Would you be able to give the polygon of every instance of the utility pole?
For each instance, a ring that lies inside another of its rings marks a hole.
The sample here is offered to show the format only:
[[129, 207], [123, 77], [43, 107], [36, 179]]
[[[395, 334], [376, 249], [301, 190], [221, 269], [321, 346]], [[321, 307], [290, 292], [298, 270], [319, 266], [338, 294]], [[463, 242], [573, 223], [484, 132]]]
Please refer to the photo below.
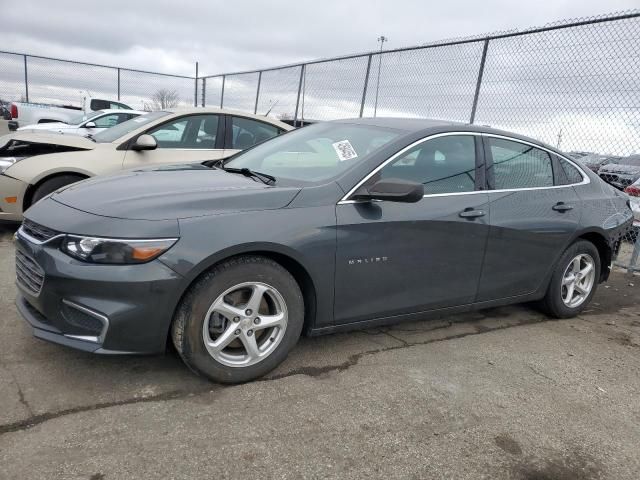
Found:
[[380, 43], [380, 47], [379, 62], [377, 75], [376, 90], [374, 108], [374, 117], [376, 117], [377, 113], [378, 96], [379, 92], [379, 87], [381, 71], [381, 63], [382, 55], [381, 55], [383, 48], [384, 43], [388, 41], [388, 37], [382, 35], [376, 39]]
[[557, 143], [556, 148], [559, 149], [560, 149], [562, 140], [562, 128], [560, 128], [560, 129], [557, 136]]

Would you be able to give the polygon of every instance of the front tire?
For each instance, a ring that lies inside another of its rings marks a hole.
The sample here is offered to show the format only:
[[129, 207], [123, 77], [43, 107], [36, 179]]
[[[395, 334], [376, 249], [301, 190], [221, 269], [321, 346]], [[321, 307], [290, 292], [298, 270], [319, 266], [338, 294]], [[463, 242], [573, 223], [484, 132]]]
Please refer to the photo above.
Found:
[[38, 186], [34, 192], [29, 206], [33, 205], [46, 196], [62, 187], [82, 180], [86, 178], [78, 175], [66, 174], [64, 175], [59, 175], [44, 181], [43, 183]]
[[600, 256], [598, 250], [591, 242], [584, 240], [579, 240], [566, 249], [555, 268], [545, 297], [542, 302], [544, 310], [550, 315], [557, 318], [568, 318], [573, 317], [581, 313], [591, 300], [596, 292], [601, 270]]
[[304, 300], [298, 284], [288, 271], [279, 264], [267, 258], [258, 256], [245, 256], [228, 260], [218, 265], [204, 275], [189, 289], [178, 308], [172, 324], [172, 340], [183, 361], [194, 371], [214, 381], [224, 383], [241, 383], [263, 376], [280, 364], [299, 339], [304, 321]]

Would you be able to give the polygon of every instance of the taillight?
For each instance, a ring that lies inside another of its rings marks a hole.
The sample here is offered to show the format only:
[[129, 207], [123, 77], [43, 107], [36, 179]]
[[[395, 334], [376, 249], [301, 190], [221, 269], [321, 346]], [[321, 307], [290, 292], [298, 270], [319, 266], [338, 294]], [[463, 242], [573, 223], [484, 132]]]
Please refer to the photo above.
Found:
[[18, 109], [17, 105], [12, 103], [10, 109], [10, 111], [12, 119], [14, 119], [18, 118]]
[[631, 196], [633, 196], [640, 197], [640, 186], [632, 185], [630, 185], [624, 189], [624, 192]]

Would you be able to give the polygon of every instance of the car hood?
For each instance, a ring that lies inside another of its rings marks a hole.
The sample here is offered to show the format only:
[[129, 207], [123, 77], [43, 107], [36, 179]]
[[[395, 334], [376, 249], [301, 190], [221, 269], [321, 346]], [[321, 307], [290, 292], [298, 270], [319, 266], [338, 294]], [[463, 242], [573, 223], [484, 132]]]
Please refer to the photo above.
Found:
[[619, 164], [609, 164], [600, 168], [599, 173], [612, 173], [633, 174], [640, 173], [640, 166], [629, 165]]
[[241, 175], [197, 164], [168, 166], [125, 171], [119, 174], [92, 178], [59, 190], [50, 197], [54, 201], [85, 212], [103, 216], [127, 219], [154, 220], [165, 220], [255, 210], [279, 209], [289, 204], [301, 189], [297, 187], [284, 187], [270, 186]]
[[20, 132], [7, 135], [0, 137], [0, 148], [4, 147], [10, 140], [16, 140], [31, 143], [54, 145], [57, 145], [67, 147], [71, 147], [76, 149], [89, 150], [95, 149], [97, 144], [90, 139], [80, 136], [62, 135], [54, 133]]
[[78, 128], [78, 125], [71, 125], [61, 122], [52, 122], [48, 123], [44, 123], [27, 125], [23, 127], [18, 128], [17, 131], [20, 132], [40, 131], [42, 130], [47, 131], [53, 129], [65, 129]]

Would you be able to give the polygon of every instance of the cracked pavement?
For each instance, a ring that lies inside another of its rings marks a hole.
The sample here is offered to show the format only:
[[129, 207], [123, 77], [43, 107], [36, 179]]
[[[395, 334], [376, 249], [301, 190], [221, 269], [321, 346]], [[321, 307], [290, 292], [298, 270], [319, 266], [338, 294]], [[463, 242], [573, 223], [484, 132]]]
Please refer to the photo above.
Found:
[[9, 232], [0, 233], [0, 326], [0, 478], [126, 479], [131, 478], [392, 478], [637, 479], [640, 468], [640, 293], [635, 280], [617, 271], [580, 318], [552, 321], [529, 306], [513, 306], [413, 323], [302, 340], [282, 366], [262, 380], [238, 386], [218, 386], [193, 375], [173, 353], [152, 357], [97, 357], [35, 340], [14, 309], [13, 248]]

